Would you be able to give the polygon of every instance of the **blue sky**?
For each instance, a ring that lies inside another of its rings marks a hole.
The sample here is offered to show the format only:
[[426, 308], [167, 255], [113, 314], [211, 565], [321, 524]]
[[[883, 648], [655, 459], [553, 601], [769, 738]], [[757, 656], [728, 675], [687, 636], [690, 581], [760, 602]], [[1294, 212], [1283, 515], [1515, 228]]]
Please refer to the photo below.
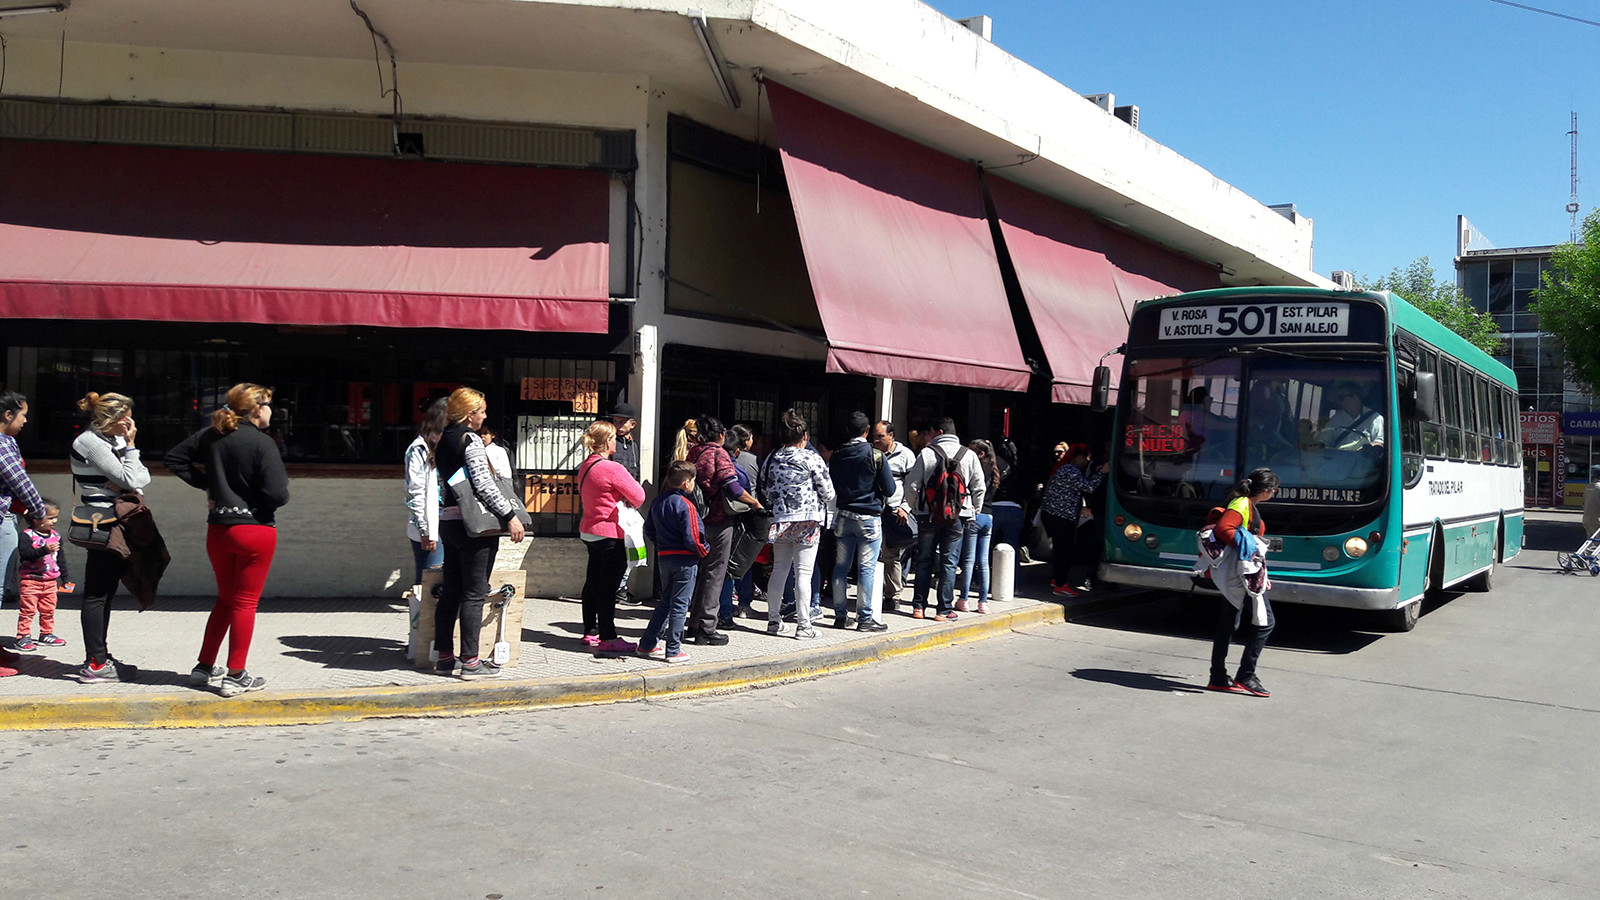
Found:
[[[1315, 221], [1315, 269], [1325, 274], [1336, 268], [1376, 276], [1427, 254], [1441, 277], [1452, 279], [1455, 215], [1464, 214], [1499, 247], [1560, 243], [1569, 234], [1570, 113], [1580, 115], [1579, 191], [1584, 212], [1600, 206], [1600, 28], [1479, 0], [1351, 0], [1337, 3], [1320, 0], [1140, 2], [1136, 0], [933, 0], [932, 5], [951, 16], [991, 15], [995, 43], [1080, 93], [1114, 92], [1118, 103], [1140, 106], [1141, 130], [1266, 204], [1292, 202]], [[1528, 0], [1526, 4], [1600, 22], [1600, 0]]]

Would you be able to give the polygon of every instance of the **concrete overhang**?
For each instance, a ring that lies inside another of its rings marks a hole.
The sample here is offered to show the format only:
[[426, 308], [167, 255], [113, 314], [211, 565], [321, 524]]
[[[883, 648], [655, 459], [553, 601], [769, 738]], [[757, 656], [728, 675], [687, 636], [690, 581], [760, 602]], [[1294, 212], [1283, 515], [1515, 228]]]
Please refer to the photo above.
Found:
[[[1226, 284], [1332, 285], [1312, 271], [1310, 221], [1293, 222], [1117, 119], [1046, 75], [917, 0], [697, 0], [710, 19], [733, 78], [747, 97], [742, 115], [754, 116], [753, 72], [781, 82], [845, 111], [952, 155], [977, 162], [1004, 177], [1079, 207], [1170, 248], [1220, 267]], [[691, 3], [656, 0], [357, 0], [396, 48], [403, 83], [407, 63], [638, 75], [719, 104], [723, 101], [685, 14]], [[5, 20], [8, 37], [90, 43], [280, 56], [372, 59], [372, 38], [346, 2], [335, 0], [146, 0], [136, 3], [76, 0], [66, 13]]]

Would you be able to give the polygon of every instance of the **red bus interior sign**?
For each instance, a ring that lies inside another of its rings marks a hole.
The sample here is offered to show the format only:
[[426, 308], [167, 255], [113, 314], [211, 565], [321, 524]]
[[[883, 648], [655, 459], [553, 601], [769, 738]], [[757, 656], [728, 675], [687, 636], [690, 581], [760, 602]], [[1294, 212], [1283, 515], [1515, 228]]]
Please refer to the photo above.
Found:
[[1245, 338], [1250, 339], [1346, 337], [1349, 333], [1349, 303], [1282, 303], [1210, 306], [1170, 307], [1161, 310], [1158, 334], [1159, 340]]
[[1163, 425], [1159, 424], [1131, 424], [1126, 427], [1125, 443], [1128, 448], [1136, 448], [1143, 453], [1158, 454], [1180, 454], [1189, 449], [1189, 438], [1187, 428], [1182, 424]]

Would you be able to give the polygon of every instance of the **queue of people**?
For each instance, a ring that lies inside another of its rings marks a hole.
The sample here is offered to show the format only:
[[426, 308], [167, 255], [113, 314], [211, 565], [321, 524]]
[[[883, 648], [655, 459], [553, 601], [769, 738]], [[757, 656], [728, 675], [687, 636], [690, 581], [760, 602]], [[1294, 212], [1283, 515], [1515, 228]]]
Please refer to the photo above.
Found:
[[[253, 383], [233, 386], [209, 425], [169, 451], [164, 462], [182, 481], [208, 492], [207, 550], [217, 581], [217, 599], [204, 629], [190, 683], [200, 688], [214, 683], [226, 698], [264, 688], [265, 680], [248, 674], [246, 664], [257, 605], [267, 579], [276, 542], [274, 511], [289, 501], [288, 478], [276, 443], [263, 432], [271, 420], [271, 391]], [[90, 392], [76, 404], [88, 423], [71, 445], [70, 464], [74, 494], [66, 540], [86, 549], [79, 620], [85, 658], [76, 678], [88, 685], [137, 681], [139, 668], [116, 657], [109, 649], [113, 601], [119, 585], [126, 588], [143, 610], [153, 605], [170, 556], [143, 493], [152, 478], [137, 445], [138, 428], [132, 399], [120, 394]], [[22, 593], [15, 650], [25, 652], [69, 643], [55, 631], [55, 614], [60, 592], [74, 592], [62, 550], [62, 504], [42, 497], [28, 474], [14, 437], [27, 425], [29, 406], [25, 395], [0, 390], [0, 509], [0, 559], [20, 551]], [[0, 678], [18, 674], [16, 651], [0, 650]], [[230, 639], [227, 666], [216, 664], [224, 636]], [[26, 516], [27, 528], [17, 530], [13, 509]], [[35, 617], [40, 631], [37, 640], [31, 635]]]
[[[918, 450], [898, 441], [894, 424], [853, 412], [841, 445], [830, 451], [813, 440], [812, 425], [793, 408], [781, 414], [775, 448], [758, 457], [751, 429], [706, 415], [684, 423], [660, 493], [649, 506], [639, 477], [635, 409], [621, 403], [582, 435], [587, 457], [574, 473], [583, 507], [579, 531], [589, 559], [582, 596], [581, 648], [602, 655], [638, 654], [675, 663], [689, 659], [685, 644], [723, 646], [735, 612], [750, 617], [762, 592], [748, 559], [730, 575], [735, 543], [764, 545], [767, 632], [803, 640], [817, 638], [824, 599], [831, 600], [833, 628], [883, 632], [914, 570], [910, 616], [945, 621], [990, 611], [990, 552], [997, 540], [1020, 546], [1026, 499], [1013, 446], [978, 439], [964, 445], [948, 417], [926, 425]], [[426, 569], [442, 570], [435, 620], [437, 673], [471, 679], [501, 674], [479, 647], [490, 573], [499, 539], [525, 540], [528, 518], [509, 482], [510, 458], [484, 426], [488, 401], [479, 391], [463, 387], [422, 407], [417, 437], [405, 451], [407, 527], [417, 583]], [[189, 683], [231, 697], [266, 686], [247, 666], [256, 613], [277, 546], [276, 511], [289, 502], [289, 480], [277, 444], [265, 433], [272, 420], [272, 390], [248, 383], [233, 386], [209, 424], [164, 455], [169, 471], [208, 496], [206, 551], [216, 576], [217, 597], [206, 624]], [[78, 677], [84, 685], [137, 680], [138, 670], [109, 651], [112, 602], [120, 583], [148, 608], [169, 558], [143, 494], [152, 477], [142, 459], [132, 399], [116, 393], [90, 393], [78, 404], [89, 420], [70, 451], [75, 497], [69, 539], [86, 547], [80, 620], [85, 659]], [[63, 506], [41, 496], [28, 476], [14, 437], [28, 422], [27, 398], [0, 391], [0, 508], [21, 512], [0, 517], [0, 559], [20, 546], [23, 594], [15, 648], [24, 652], [67, 644], [55, 629], [56, 594], [74, 589], [61, 551]], [[1080, 555], [1078, 534], [1094, 516], [1088, 500], [1105, 478], [1106, 466], [1093, 467], [1085, 445], [1061, 445], [1049, 477], [1037, 487], [1041, 522], [1055, 542], [1055, 591], [1072, 595], [1086, 589], [1073, 567], [1093, 563]], [[652, 546], [660, 603], [637, 645], [617, 632], [616, 605], [627, 593], [631, 544]], [[0, 650], [0, 677], [16, 674], [14, 652]], [[1229, 541], [1240, 525], [1230, 520], [1217, 525]], [[853, 623], [848, 585], [857, 585]], [[1245, 534], [1260, 519], [1244, 516]]]

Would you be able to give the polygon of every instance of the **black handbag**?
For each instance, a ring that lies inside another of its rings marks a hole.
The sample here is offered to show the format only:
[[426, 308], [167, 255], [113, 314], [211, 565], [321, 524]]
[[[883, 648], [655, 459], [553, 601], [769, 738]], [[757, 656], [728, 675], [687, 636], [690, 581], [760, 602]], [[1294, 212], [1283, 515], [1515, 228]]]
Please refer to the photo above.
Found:
[[733, 544], [727, 571], [728, 577], [741, 578], [748, 572], [768, 540], [772, 518], [771, 511], [764, 509], [753, 509], [736, 519]]
[[70, 543], [92, 550], [107, 550], [112, 529], [119, 520], [112, 508], [92, 506], [78, 506], [73, 508], [66, 537]]
[[883, 530], [883, 547], [889, 549], [899, 549], [916, 545], [918, 538], [918, 527], [916, 517], [908, 515], [904, 522], [892, 511], [886, 511], [882, 516]]
[[[505, 534], [508, 526], [477, 496], [469, 478], [463, 475], [461, 481], [449, 485], [456, 500], [464, 527], [470, 537], [477, 538]], [[512, 504], [514, 517], [523, 523], [525, 528], [532, 528], [531, 516], [516, 500], [517, 494], [511, 480], [496, 476], [495, 481], [497, 488]]]

